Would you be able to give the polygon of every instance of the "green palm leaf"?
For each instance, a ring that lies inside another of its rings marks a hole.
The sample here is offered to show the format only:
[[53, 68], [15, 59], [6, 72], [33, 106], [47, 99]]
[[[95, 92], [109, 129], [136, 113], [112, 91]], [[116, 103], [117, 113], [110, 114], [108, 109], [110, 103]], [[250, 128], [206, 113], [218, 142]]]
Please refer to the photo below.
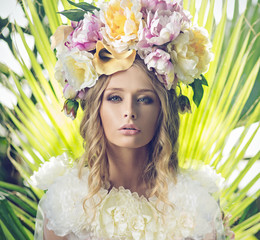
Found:
[[25, 188], [19, 187], [15, 185], [5, 183], [0, 181], [0, 231], [8, 240], [15, 239], [22, 239], [26, 240], [29, 239], [33, 239], [33, 234], [36, 214], [37, 208], [37, 199], [33, 193], [29, 188]]

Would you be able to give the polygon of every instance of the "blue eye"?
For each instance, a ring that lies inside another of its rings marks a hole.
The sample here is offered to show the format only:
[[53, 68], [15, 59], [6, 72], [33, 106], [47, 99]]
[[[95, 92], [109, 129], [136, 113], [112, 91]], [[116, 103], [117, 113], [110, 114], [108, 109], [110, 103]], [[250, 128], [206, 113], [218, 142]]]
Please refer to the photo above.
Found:
[[142, 97], [138, 99], [138, 103], [139, 102], [146, 104], [150, 104], [153, 103], [153, 99], [150, 97], [145, 96], [147, 97]]
[[121, 97], [117, 95], [111, 95], [113, 96], [109, 96], [107, 99], [108, 101], [117, 102], [122, 101]]

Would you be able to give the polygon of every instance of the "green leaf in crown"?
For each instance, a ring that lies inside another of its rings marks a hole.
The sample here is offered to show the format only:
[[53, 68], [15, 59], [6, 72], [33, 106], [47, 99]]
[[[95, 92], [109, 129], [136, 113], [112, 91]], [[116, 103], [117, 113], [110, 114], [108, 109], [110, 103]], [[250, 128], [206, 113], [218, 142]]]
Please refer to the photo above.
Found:
[[202, 85], [208, 86], [208, 84], [206, 79], [201, 73], [201, 79], [196, 78], [193, 83], [189, 84], [190, 87], [191, 85], [193, 92], [193, 100], [196, 106], [199, 107], [201, 101], [203, 96], [204, 92]]
[[68, 0], [69, 3], [74, 6], [80, 9], [73, 9], [65, 10], [57, 13], [59, 13], [63, 15], [69, 19], [69, 20], [74, 21], [79, 21], [83, 19], [85, 13], [89, 12], [93, 13], [94, 10], [100, 11], [98, 10], [100, 9], [95, 6], [85, 2], [75, 3], [71, 1]]

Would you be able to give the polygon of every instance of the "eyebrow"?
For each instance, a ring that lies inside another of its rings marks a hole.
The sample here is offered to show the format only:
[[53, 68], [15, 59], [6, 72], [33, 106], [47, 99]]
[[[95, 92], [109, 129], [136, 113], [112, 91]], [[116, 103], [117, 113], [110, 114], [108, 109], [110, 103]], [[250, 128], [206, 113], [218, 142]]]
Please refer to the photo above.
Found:
[[[155, 93], [154, 90], [145, 88], [141, 89], [138, 89], [137, 92], [150, 92]], [[110, 90], [108, 91], [124, 91], [124, 89], [122, 88], [108, 88], [104, 91]]]

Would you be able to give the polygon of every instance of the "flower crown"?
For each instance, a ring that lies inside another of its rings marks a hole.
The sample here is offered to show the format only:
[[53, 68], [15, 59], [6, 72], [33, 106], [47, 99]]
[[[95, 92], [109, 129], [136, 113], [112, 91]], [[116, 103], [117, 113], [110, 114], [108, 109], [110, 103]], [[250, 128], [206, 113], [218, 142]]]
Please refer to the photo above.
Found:
[[62, 84], [64, 96], [66, 100], [64, 106], [65, 113], [74, 119], [79, 105], [77, 100], [85, 98], [88, 89], [94, 86], [100, 75], [110, 75], [116, 72], [126, 70], [131, 67], [137, 55], [143, 60], [149, 70], [154, 72], [158, 78], [168, 90], [177, 86], [180, 88], [179, 104], [181, 112], [190, 111], [189, 99], [181, 93], [181, 85], [191, 86], [194, 92], [193, 100], [198, 107], [203, 94], [202, 85], [207, 85], [207, 81], [202, 74], [207, 71], [212, 58], [211, 47], [207, 32], [204, 28], [192, 25], [190, 12], [183, 10], [182, 0], [112, 0], [108, 2], [100, 3], [99, 7], [83, 2], [77, 3], [67, 0], [70, 4], [76, 6], [77, 9], [66, 10], [61, 13], [71, 20], [71, 26], [59, 26], [55, 33], [51, 38], [52, 48], [57, 50], [57, 62], [55, 68], [55, 78]]

